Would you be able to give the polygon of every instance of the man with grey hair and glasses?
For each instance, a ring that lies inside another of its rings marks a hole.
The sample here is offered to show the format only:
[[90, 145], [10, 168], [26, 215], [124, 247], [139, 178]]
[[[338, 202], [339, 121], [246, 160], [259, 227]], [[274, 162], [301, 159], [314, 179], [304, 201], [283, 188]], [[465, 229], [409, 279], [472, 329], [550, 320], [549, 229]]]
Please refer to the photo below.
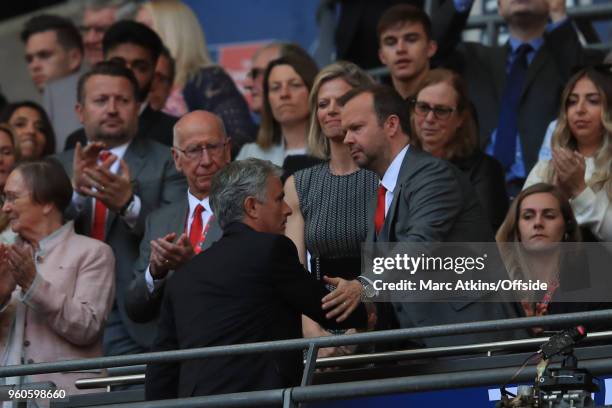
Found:
[[[211, 206], [223, 231], [222, 238], [177, 271], [167, 284], [161, 309], [158, 335], [152, 350], [157, 351], [238, 344], [296, 338], [301, 337], [301, 315], [304, 314], [328, 328], [369, 327], [365, 307], [359, 303], [360, 288], [354, 293], [353, 288], [362, 286], [357, 282], [333, 278], [326, 280], [338, 287], [331, 295], [323, 282], [315, 280], [302, 266], [293, 242], [283, 235], [287, 217], [292, 212], [286, 203], [280, 178], [282, 170], [269, 162], [255, 158], [230, 163], [215, 176], [210, 193]], [[226, 356], [172, 363], [152, 364], [147, 366], [145, 393], [148, 400], [195, 396], [289, 387], [299, 384], [302, 368], [302, 351], [293, 351]]]
[[188, 187], [183, 198], [175, 203], [161, 208], [150, 214], [146, 222], [145, 234], [140, 246], [140, 256], [135, 265], [134, 277], [126, 296], [126, 311], [132, 320], [139, 323], [147, 323], [157, 319], [167, 277], [198, 253], [207, 248], [221, 237], [222, 231], [212, 211], [209, 201], [209, 191], [213, 176], [230, 162], [230, 140], [226, 134], [222, 120], [216, 114], [199, 110], [184, 115], [174, 127], [172, 154], [176, 169], [186, 176]]

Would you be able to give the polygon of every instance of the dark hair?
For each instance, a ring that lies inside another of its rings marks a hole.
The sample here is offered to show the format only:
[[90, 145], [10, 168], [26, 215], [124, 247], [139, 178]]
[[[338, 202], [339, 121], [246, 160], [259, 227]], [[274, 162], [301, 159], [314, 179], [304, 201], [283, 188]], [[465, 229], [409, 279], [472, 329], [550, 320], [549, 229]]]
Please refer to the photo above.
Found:
[[169, 61], [170, 71], [170, 75], [169, 79], [171, 84], [175, 82], [174, 81], [176, 73], [176, 64], [175, 60], [170, 53], [170, 52], [167, 47], [163, 46], [159, 57], [163, 56]]
[[428, 15], [420, 8], [406, 4], [398, 4], [387, 9], [380, 18], [377, 25], [377, 35], [379, 43], [383, 32], [397, 25], [408, 22], [421, 24], [428, 39], [431, 39], [432, 33], [431, 21]]
[[15, 111], [23, 107], [26, 107], [35, 110], [40, 115], [42, 123], [41, 130], [45, 137], [46, 142], [45, 147], [42, 153], [44, 157], [55, 153], [56, 141], [55, 134], [52, 125], [46, 112], [38, 103], [31, 101], [22, 101], [20, 102], [10, 103], [4, 108], [0, 114], [0, 122], [4, 122], [8, 123]]
[[60, 16], [46, 14], [42, 14], [31, 18], [25, 24], [20, 36], [22, 41], [26, 43], [33, 34], [49, 31], [55, 31], [57, 36], [58, 42], [64, 49], [68, 50], [77, 48], [82, 54], [83, 50], [83, 44], [81, 36], [78, 29], [74, 23], [68, 19]]
[[369, 86], [354, 88], [349, 91], [338, 99], [338, 103], [343, 106], [355, 97], [364, 93], [370, 93], [373, 97], [373, 108], [377, 118], [378, 125], [382, 127], [389, 116], [394, 115], [398, 117], [401, 129], [403, 133], [409, 136], [411, 135], [411, 126], [408, 106], [406, 102], [395, 89], [389, 86], [376, 84]]
[[63, 167], [56, 159], [50, 158], [27, 162], [19, 164], [15, 170], [18, 170], [23, 178], [26, 185], [31, 190], [32, 200], [39, 204], [53, 203], [61, 213], [70, 205], [72, 198], [73, 191], [71, 182]]
[[[16, 137], [14, 130], [8, 123], [1, 122], [0, 125], [0, 133], [4, 132], [5, 133], [7, 134], [11, 142], [13, 150], [13, 154], [15, 158], [16, 163], [19, 159], [19, 152], [17, 148], [17, 144]], [[2, 228], [0, 228], [0, 231], [2, 231]], [[0, 189], [0, 194], [2, 193]]]
[[139, 90], [138, 83], [132, 71], [124, 65], [120, 63], [112, 61], [101, 61], [93, 66], [91, 69], [80, 77], [77, 86], [77, 100], [80, 104], [84, 102], [84, 91], [85, 85], [89, 78], [96, 75], [102, 75], [127, 78], [126, 79], [131, 83], [135, 99], [139, 101]]
[[311, 56], [304, 51], [302, 52], [296, 51], [296, 48], [292, 48], [288, 54], [269, 63], [264, 75], [263, 84], [263, 105], [261, 123], [257, 138], [257, 143], [261, 148], [266, 149], [272, 145], [280, 142], [281, 138], [281, 131], [279, 123], [273, 117], [268, 97], [269, 93], [269, 87], [268, 82], [270, 74], [274, 67], [282, 65], [288, 65], [293, 68], [303, 81], [309, 92], [312, 88], [316, 76], [318, 72], [318, 66]]
[[103, 40], [103, 53], [105, 57], [110, 50], [120, 45], [127, 44], [133, 44], [147, 49], [151, 55], [153, 64], [155, 64], [163, 48], [163, 44], [158, 34], [146, 25], [133, 21], [123, 20], [112, 25], [105, 34]]

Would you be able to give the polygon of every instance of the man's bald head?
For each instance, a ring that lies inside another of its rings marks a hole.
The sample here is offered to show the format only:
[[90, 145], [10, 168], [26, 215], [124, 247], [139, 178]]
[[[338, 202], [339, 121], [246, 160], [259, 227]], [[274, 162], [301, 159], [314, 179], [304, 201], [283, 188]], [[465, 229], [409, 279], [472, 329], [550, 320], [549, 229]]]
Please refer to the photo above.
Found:
[[205, 198], [208, 194], [212, 179], [217, 172], [231, 161], [230, 141], [226, 134], [224, 124], [218, 115], [205, 111], [193, 111], [183, 116], [175, 125], [173, 131], [173, 144], [172, 153], [177, 170], [183, 173], [187, 179], [190, 192], [199, 199]]
[[224, 124], [219, 116], [210, 112], [202, 110], [197, 110], [186, 114], [177, 121], [173, 129], [173, 146], [180, 146], [180, 141], [181, 135], [195, 131], [195, 132], [202, 131], [209, 133], [218, 134], [224, 140], [228, 139]]

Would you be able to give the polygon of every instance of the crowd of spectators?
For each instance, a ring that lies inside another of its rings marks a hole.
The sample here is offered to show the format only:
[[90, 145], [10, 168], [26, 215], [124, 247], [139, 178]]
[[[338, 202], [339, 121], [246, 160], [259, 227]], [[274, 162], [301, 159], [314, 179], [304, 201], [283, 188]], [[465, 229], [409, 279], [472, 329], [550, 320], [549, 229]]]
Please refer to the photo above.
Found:
[[[432, 20], [419, 5], [397, 4], [375, 13], [378, 61], [388, 68], [388, 76], [378, 83], [362, 68], [371, 66], [372, 53], [355, 43], [341, 44], [342, 55], [362, 55], [368, 63], [340, 60], [321, 68], [305, 50], [293, 43], [273, 42], [254, 52], [247, 80], [249, 105], [225, 70], [211, 60], [201, 25], [192, 10], [180, 0], [149, 0], [130, 11], [123, 0], [86, 1], [80, 26], [61, 16], [42, 14], [27, 20], [21, 34], [29, 73], [44, 102], [8, 101], [0, 112], [0, 359], [3, 365], [283, 339], [349, 333], [364, 329], [404, 328], [607, 308], [612, 301], [565, 305], [563, 280], [575, 280], [576, 268], [554, 244], [612, 240], [612, 66], [585, 51], [563, 0], [498, 0], [499, 12], [507, 25], [510, 39], [501, 47], [461, 41], [471, 1], [445, 0]], [[511, 279], [543, 279], [551, 288], [539, 298], [504, 301], [489, 293], [487, 302], [389, 303], [363, 306], [360, 301], [377, 296], [361, 265], [361, 243], [496, 242]], [[202, 362], [151, 365], [147, 371], [147, 398], [167, 398], [295, 385], [301, 355], [282, 352], [279, 356], [232, 357]], [[416, 339], [409, 345], [424, 348], [541, 335], [542, 327], [531, 331]], [[75, 394], [75, 374], [3, 379], [8, 383], [50, 380]], [[320, 349], [320, 357], [355, 353], [354, 347]], [[349, 32], [343, 32], [338, 40], [349, 41]], [[352, 41], [368, 36], [359, 30]]]

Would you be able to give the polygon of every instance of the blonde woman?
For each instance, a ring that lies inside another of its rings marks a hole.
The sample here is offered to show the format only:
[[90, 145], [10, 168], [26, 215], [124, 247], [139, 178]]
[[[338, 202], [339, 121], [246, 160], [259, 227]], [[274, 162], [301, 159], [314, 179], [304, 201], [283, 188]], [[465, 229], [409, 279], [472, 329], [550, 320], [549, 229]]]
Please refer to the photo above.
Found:
[[[297, 172], [285, 182], [285, 198], [293, 212], [287, 219], [286, 234], [296, 244], [301, 262], [306, 266], [307, 260], [306, 252], [310, 253], [310, 270], [320, 281], [323, 276], [355, 279], [360, 273], [360, 245], [366, 238], [367, 214], [368, 203], [376, 196], [378, 178], [375, 173], [358, 167], [352, 159], [348, 146], [343, 144], [344, 134], [340, 121], [341, 108], [337, 99], [353, 88], [373, 84], [372, 79], [362, 70], [353, 63], [340, 61], [323, 68], [315, 78], [309, 98], [310, 115], [308, 146], [310, 153], [325, 161], [318, 165]], [[305, 315], [302, 320], [304, 337], [314, 337], [330, 334]], [[350, 350], [346, 348], [329, 348], [321, 350], [319, 356], [346, 354]]]
[[612, 235], [612, 104], [612, 66], [607, 66], [583, 68], [574, 75], [567, 84], [562, 96], [563, 105], [552, 140], [552, 159], [538, 162], [527, 178], [525, 188], [536, 183], [543, 181], [557, 185], [570, 201], [578, 223], [582, 227], [585, 240], [612, 241]]
[[157, 32], [170, 52], [175, 61], [176, 72], [172, 91], [166, 103], [164, 111], [178, 117], [194, 110], [205, 110], [221, 116], [228, 134], [232, 139], [232, 150], [234, 157], [243, 144], [254, 141], [256, 129], [251, 117], [247, 104], [232, 80], [220, 66], [214, 65], [209, 55], [204, 34], [196, 16], [189, 7], [179, 0], [151, 0], [144, 3], [137, 13], [136, 20], [149, 26]]

